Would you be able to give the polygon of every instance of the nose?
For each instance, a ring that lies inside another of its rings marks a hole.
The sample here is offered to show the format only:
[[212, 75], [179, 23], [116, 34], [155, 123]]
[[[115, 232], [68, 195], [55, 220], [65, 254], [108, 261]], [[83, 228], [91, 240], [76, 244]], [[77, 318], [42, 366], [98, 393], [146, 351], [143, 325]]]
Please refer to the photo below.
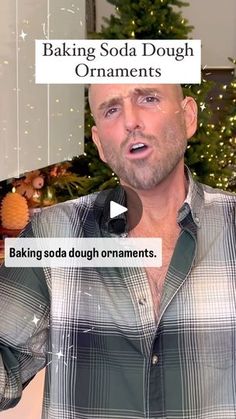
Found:
[[143, 123], [139, 109], [131, 101], [127, 101], [124, 105], [124, 111], [123, 109], [124, 115], [124, 123], [126, 131], [131, 132], [135, 130], [142, 130], [144, 127], [144, 123]]

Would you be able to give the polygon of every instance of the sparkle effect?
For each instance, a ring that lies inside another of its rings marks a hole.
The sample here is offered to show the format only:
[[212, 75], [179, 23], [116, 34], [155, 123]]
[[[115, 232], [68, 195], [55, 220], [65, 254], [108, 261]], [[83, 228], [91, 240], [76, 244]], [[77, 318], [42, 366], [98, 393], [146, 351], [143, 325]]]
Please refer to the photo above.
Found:
[[60, 359], [60, 358], [64, 357], [64, 356], [61, 350], [59, 352], [55, 354], [58, 358], [59, 361]]
[[201, 103], [200, 106], [201, 111], [204, 111], [206, 108], [206, 104], [205, 103]]
[[25, 39], [28, 34], [23, 31], [23, 28], [21, 31], [21, 35], [20, 33], [19, 37], [22, 38], [23, 41], [25, 41]]
[[32, 321], [35, 325], [36, 327], [40, 319], [38, 318], [37, 317], [34, 313], [34, 317]]

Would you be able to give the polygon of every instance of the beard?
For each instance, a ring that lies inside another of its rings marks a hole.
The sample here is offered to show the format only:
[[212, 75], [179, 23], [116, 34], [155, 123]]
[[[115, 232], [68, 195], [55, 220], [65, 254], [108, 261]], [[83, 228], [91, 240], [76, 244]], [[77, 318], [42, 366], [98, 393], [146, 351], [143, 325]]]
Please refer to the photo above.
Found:
[[[113, 149], [112, 142], [105, 144], [102, 146], [105, 159], [108, 165], [125, 184], [129, 185], [135, 189], [144, 190], [150, 190], [165, 180], [183, 158], [187, 144], [185, 128], [176, 123], [176, 126], [166, 128], [162, 135], [162, 140], [155, 136], [145, 134], [141, 131], [136, 131], [128, 135], [121, 145], [119, 154]], [[124, 157], [128, 145], [131, 140], [135, 140], [141, 142], [142, 138], [147, 145], [152, 147], [152, 152], [149, 157], [142, 159], [136, 159], [130, 160]]]

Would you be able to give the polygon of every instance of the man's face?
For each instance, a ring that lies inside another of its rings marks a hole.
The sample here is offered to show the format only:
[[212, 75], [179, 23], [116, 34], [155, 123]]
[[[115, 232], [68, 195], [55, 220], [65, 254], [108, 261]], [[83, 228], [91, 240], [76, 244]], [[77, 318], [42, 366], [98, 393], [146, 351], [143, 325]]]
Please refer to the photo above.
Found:
[[118, 176], [122, 183], [129, 185], [135, 189], [148, 190], [156, 186], [168, 176], [183, 158], [187, 143], [187, 139], [193, 134], [196, 128], [196, 106], [192, 98], [182, 99], [180, 88], [175, 85], [120, 85], [93, 85], [90, 89], [90, 106], [96, 122], [96, 126], [92, 128], [93, 139], [98, 148], [101, 159], [107, 163]]

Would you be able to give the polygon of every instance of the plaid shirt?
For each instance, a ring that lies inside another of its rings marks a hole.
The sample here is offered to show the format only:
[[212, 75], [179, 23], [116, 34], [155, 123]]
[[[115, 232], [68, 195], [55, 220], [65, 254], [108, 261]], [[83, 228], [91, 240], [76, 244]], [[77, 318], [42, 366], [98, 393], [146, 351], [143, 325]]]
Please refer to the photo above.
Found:
[[[156, 325], [152, 299], [147, 277], [142, 268], [68, 268], [40, 269], [22, 268], [12, 269], [3, 267], [0, 271], [0, 398], [2, 409], [15, 405], [21, 396], [22, 383], [27, 383], [38, 370], [47, 364], [43, 418], [58, 419], [113, 419], [117, 418], [180, 419], [236, 419], [236, 266], [235, 195], [222, 192], [194, 182], [190, 175], [188, 196], [179, 211], [178, 220], [181, 230], [165, 280], [159, 320]], [[101, 207], [94, 204], [97, 194], [88, 196], [47, 209], [35, 217], [26, 231], [26, 235], [61, 237], [100, 236], [112, 234], [106, 202]], [[121, 187], [112, 192], [114, 200], [124, 204]]]

